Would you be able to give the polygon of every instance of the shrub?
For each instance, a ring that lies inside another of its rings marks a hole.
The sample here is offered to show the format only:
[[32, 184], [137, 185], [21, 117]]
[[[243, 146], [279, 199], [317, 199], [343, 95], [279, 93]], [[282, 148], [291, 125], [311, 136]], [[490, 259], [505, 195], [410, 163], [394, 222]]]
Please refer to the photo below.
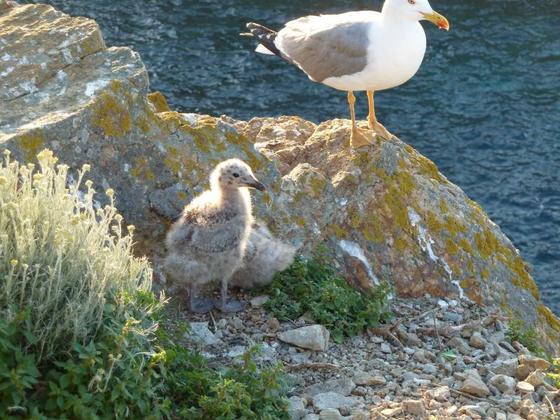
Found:
[[354, 336], [369, 327], [373, 327], [389, 319], [390, 315], [388, 301], [388, 297], [392, 289], [388, 284], [383, 283], [374, 290], [364, 293], [355, 289], [343, 278], [338, 274], [336, 270], [327, 260], [325, 256], [319, 254], [311, 259], [297, 258], [291, 267], [276, 276], [273, 282], [267, 289], [271, 297], [264, 307], [281, 320], [293, 320], [308, 312], [315, 321], [329, 328], [335, 342], [341, 342], [344, 336]]
[[10, 160], [8, 152], [0, 168], [0, 306], [0, 412], [27, 415], [57, 417], [68, 415], [81, 418], [118, 417], [137, 414], [152, 415], [165, 411], [165, 402], [157, 392], [163, 386], [159, 374], [160, 355], [153, 350], [152, 341], [156, 324], [151, 315], [162, 303], [151, 294], [151, 268], [146, 260], [134, 258], [131, 253], [133, 228], [123, 235], [122, 218], [114, 208], [112, 190], [106, 192], [110, 204], [96, 210], [91, 181], [85, 181], [86, 193], [81, 193], [80, 188], [87, 166], [83, 167], [73, 184], [66, 165], [56, 165], [56, 158], [46, 149], [38, 155], [39, 170], [32, 164], [22, 165]]
[[114, 319], [125, 319], [138, 291], [149, 291], [151, 286], [151, 270], [146, 260], [131, 257], [132, 235], [122, 235], [122, 218], [113, 206], [113, 190], [107, 190], [110, 205], [94, 210], [94, 191], [90, 180], [85, 182], [87, 190], [84, 195], [80, 190], [83, 177], [88, 168], [84, 165], [73, 185], [69, 185], [68, 167], [64, 165], [55, 166], [56, 158], [46, 149], [38, 155], [40, 170], [35, 170], [33, 163], [24, 166], [9, 160], [9, 152], [0, 168], [0, 277], [4, 279], [0, 288], [0, 314], [9, 321], [14, 319], [20, 310], [31, 309], [24, 328], [31, 339], [27, 340], [26, 350], [33, 350], [38, 360], [51, 357], [58, 352], [71, 350], [73, 341], [85, 344], [95, 337], [102, 324], [105, 311], [110, 307]]

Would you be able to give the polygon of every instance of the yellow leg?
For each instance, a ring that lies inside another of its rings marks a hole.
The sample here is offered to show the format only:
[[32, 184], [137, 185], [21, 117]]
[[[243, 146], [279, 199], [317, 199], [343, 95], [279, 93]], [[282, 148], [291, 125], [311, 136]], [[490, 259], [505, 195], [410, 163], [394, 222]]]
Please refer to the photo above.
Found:
[[356, 127], [355, 110], [355, 103], [356, 99], [352, 91], [348, 91], [348, 100], [351, 118], [352, 124], [352, 137], [355, 137], [354, 136], [357, 131]]
[[371, 144], [371, 141], [364, 137], [364, 135], [360, 133], [357, 127], [356, 122], [355, 109], [355, 105], [356, 99], [352, 91], [348, 91], [348, 100], [351, 118], [352, 124], [352, 129], [350, 143], [351, 148], [358, 148], [367, 145]]
[[368, 124], [370, 129], [383, 138], [389, 139], [393, 136], [383, 125], [379, 123], [376, 117], [375, 112], [374, 91], [367, 91], [369, 111], [368, 116]]

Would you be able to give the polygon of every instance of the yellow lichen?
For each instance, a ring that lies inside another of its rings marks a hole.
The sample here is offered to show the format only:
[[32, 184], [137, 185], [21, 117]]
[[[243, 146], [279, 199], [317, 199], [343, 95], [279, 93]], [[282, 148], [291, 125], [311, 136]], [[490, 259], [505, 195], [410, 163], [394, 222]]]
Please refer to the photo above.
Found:
[[445, 216], [444, 228], [452, 237], [456, 237], [460, 233], [465, 233], [468, 231], [467, 227], [460, 222], [457, 218], [449, 214]]
[[481, 271], [481, 277], [483, 280], [487, 280], [489, 278], [490, 274], [488, 269], [487, 268], [483, 268]]
[[384, 231], [383, 226], [379, 218], [374, 216], [369, 218], [364, 224], [363, 231], [364, 238], [369, 241], [380, 244], [384, 242]]
[[152, 180], [156, 177], [151, 169], [150, 170], [148, 159], [145, 157], [141, 157], [136, 159], [135, 163], [131, 171], [132, 176], [138, 178], [142, 178], [146, 180]]
[[446, 251], [451, 255], [457, 255], [459, 251], [459, 249], [455, 242], [451, 239], [447, 239], [445, 245]]
[[394, 244], [396, 249], [400, 252], [404, 251], [408, 246], [408, 243], [404, 237], [400, 236], [395, 240]]
[[448, 213], [449, 209], [447, 204], [445, 200], [441, 199], [439, 203], [440, 210], [442, 214]]
[[439, 235], [444, 226], [442, 222], [440, 221], [435, 213], [431, 211], [428, 211], [425, 217], [426, 225], [430, 233], [434, 235]]
[[310, 185], [313, 197], [317, 198], [321, 196], [327, 184], [326, 180], [324, 178], [317, 176], [315, 176], [310, 179]]
[[92, 119], [92, 125], [101, 129], [105, 136], [114, 137], [121, 137], [130, 131], [132, 124], [130, 114], [126, 107], [121, 104], [118, 99], [105, 92], [101, 94], [94, 107], [94, 111]]
[[147, 118], [143, 116], [142, 116], [138, 118], [136, 123], [138, 127], [142, 130], [142, 132], [146, 134], [150, 132], [150, 127], [151, 129], [149, 122]]
[[465, 238], [461, 238], [458, 242], [458, 246], [464, 251], [470, 255], [472, 255], [473, 251], [472, 247], [469, 241]]
[[154, 106], [156, 110], [156, 112], [166, 112], [171, 111], [171, 110], [167, 102], [165, 97], [161, 92], [157, 91], [150, 93], [147, 95], [148, 99]]
[[332, 225], [328, 225], [326, 229], [330, 236], [331, 235], [332, 235], [338, 239], [344, 239], [348, 237], [348, 233], [347, 230], [340, 226], [339, 225], [331, 224]]
[[542, 315], [546, 321], [546, 322], [550, 327], [556, 331], [560, 332], [560, 319], [554, 315], [552, 311], [549, 308], [542, 304], [537, 305], [537, 309], [540, 315]]

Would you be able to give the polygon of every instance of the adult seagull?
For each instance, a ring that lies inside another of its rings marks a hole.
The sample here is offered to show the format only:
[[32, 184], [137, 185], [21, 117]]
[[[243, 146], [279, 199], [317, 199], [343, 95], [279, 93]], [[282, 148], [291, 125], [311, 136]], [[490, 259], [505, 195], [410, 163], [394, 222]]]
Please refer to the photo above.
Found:
[[247, 28], [260, 44], [255, 51], [260, 53], [277, 55], [298, 66], [312, 81], [319, 82], [336, 89], [346, 91], [352, 120], [351, 147], [358, 147], [370, 143], [367, 137], [360, 133], [356, 125], [354, 91], [367, 91], [369, 107], [368, 122], [371, 130], [381, 137], [388, 138], [392, 136], [383, 125], [379, 123], [375, 115], [374, 92], [399, 86], [413, 77], [420, 67], [426, 51], [426, 35], [419, 21], [428, 20], [442, 29], [449, 30], [449, 22], [445, 17], [434, 11], [427, 0], [386, 0], [381, 12], [369, 11], [352, 12], [334, 15], [307, 16], [289, 22], [278, 32], [274, 31], [256, 23], [248, 23]]

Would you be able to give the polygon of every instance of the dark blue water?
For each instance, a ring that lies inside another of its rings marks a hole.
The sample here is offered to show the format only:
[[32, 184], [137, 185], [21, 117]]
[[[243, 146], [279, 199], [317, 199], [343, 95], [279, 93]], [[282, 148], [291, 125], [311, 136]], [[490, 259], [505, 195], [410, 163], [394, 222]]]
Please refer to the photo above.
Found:
[[[377, 95], [378, 116], [389, 129], [436, 162], [442, 171], [484, 207], [509, 236], [534, 268], [533, 272], [547, 304], [560, 314], [560, 0], [432, 0], [432, 6], [450, 19], [453, 30], [447, 34], [426, 23], [429, 46], [425, 62], [416, 77], [406, 85]], [[242, 119], [258, 116], [298, 115], [316, 122], [348, 115], [345, 94], [311, 82], [300, 71], [276, 58], [253, 54], [253, 42], [238, 36], [247, 21], [258, 21], [277, 29], [286, 21], [306, 14], [380, 8], [381, 1], [190, 0], [48, 0], [52, 4], [70, 14], [90, 16], [98, 21], [109, 45], [129, 45], [141, 53], [150, 73], [152, 88], [164, 92], [173, 107], [186, 111], [229, 115]], [[365, 98], [361, 97], [360, 115], [366, 116]]]

